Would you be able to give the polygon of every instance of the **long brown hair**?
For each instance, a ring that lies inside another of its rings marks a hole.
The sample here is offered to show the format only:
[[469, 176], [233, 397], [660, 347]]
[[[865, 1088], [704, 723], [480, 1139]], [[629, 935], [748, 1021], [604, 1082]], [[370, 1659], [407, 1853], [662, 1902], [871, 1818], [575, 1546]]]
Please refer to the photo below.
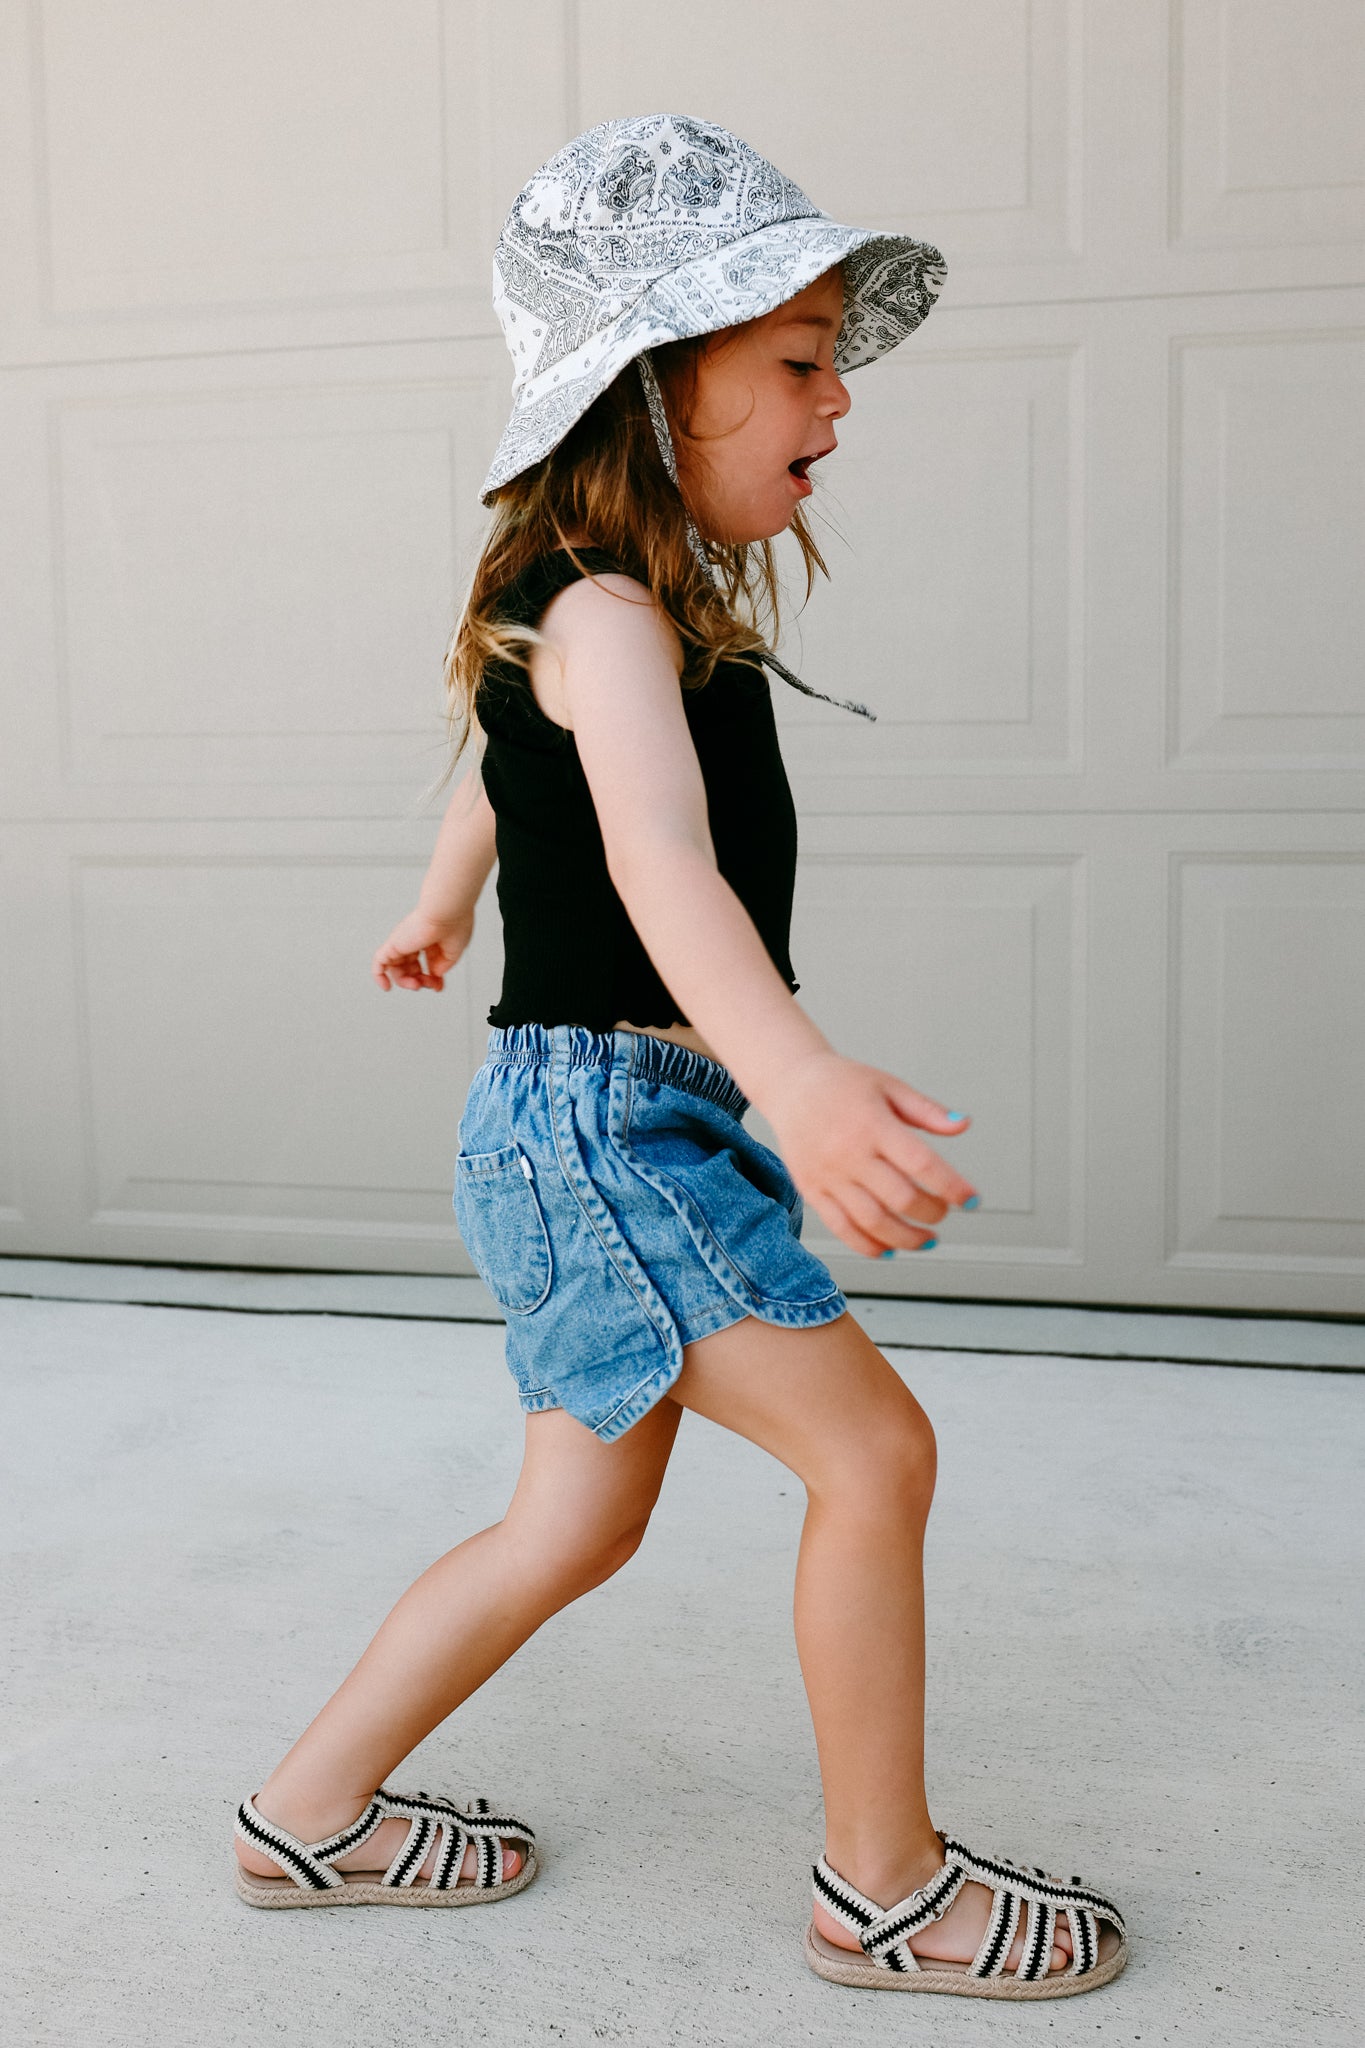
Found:
[[[489, 661], [526, 669], [529, 648], [541, 640], [537, 630], [498, 618], [498, 600], [515, 577], [540, 555], [569, 546], [568, 534], [582, 533], [648, 589], [678, 631], [684, 647], [683, 688], [703, 687], [719, 662], [772, 644], [779, 626], [779, 588], [775, 552], [769, 539], [745, 544], [703, 543], [719, 575], [719, 588], [704, 575], [689, 546], [684, 501], [663, 465], [637, 369], [628, 364], [547, 456], [501, 487], [464, 606], [448, 647], [444, 667], [448, 723], [453, 743], [445, 781], [478, 723], [475, 697]], [[725, 347], [740, 331], [735, 328], [661, 345], [650, 352], [675, 436], [698, 440], [691, 427], [702, 355]], [[799, 505], [789, 526], [802, 553], [808, 599], [817, 573], [830, 573]]]

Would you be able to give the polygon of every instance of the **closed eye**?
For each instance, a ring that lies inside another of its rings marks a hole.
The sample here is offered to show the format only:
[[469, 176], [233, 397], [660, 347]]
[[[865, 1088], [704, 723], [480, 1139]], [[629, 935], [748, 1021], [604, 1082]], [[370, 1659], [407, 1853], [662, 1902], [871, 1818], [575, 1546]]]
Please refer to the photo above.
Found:
[[786, 366], [802, 374], [819, 368], [818, 363], [810, 361], [800, 361], [788, 359]]

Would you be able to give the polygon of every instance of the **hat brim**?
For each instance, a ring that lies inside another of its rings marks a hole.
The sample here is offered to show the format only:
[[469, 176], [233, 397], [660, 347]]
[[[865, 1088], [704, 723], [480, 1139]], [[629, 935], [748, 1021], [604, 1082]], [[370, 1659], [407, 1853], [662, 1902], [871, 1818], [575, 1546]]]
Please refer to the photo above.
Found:
[[548, 454], [629, 362], [656, 345], [713, 332], [772, 312], [837, 263], [845, 266], [845, 316], [836, 342], [834, 364], [841, 374], [875, 360], [897, 346], [927, 317], [944, 284], [947, 263], [938, 248], [909, 236], [843, 226], [820, 214], [773, 223], [662, 275], [628, 307], [547, 372], [522, 382], [480, 495], [487, 506], [498, 489]]

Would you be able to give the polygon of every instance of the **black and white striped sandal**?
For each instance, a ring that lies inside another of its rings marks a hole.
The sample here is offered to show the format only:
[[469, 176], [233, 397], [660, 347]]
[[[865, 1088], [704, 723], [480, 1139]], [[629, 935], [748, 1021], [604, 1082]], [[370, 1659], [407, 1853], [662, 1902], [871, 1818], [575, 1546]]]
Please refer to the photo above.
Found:
[[[533, 1830], [513, 1816], [492, 1812], [486, 1798], [475, 1798], [469, 1811], [423, 1793], [406, 1795], [380, 1788], [365, 1811], [345, 1830], [308, 1845], [260, 1813], [250, 1797], [238, 1809], [234, 1834], [277, 1864], [283, 1874], [280, 1878], [261, 1878], [236, 1865], [236, 1890], [248, 1904], [268, 1908], [376, 1904], [438, 1907], [490, 1902], [510, 1895], [528, 1884], [539, 1869]], [[336, 1859], [360, 1847], [385, 1819], [396, 1816], [411, 1821], [405, 1841], [384, 1873], [336, 1870]], [[518, 1843], [525, 1859], [514, 1877], [504, 1878], [503, 1837]], [[477, 1869], [474, 1879], [459, 1882], [460, 1866], [471, 1841], [477, 1850]], [[434, 1845], [438, 1850], [431, 1875], [422, 1885], [413, 1882]]]
[[[1108, 1983], [1124, 1969], [1129, 1951], [1124, 1922], [1116, 1906], [1076, 1878], [1064, 1884], [1037, 1867], [1023, 1867], [1003, 1858], [978, 1856], [957, 1839], [943, 1835], [945, 1861], [931, 1879], [892, 1907], [883, 1909], [836, 1872], [823, 1855], [812, 1867], [814, 1900], [858, 1936], [861, 1957], [826, 1940], [810, 1923], [804, 1940], [809, 1967], [828, 1980], [847, 1985], [1023, 2000], [1070, 1996]], [[910, 1937], [943, 1916], [969, 1878], [994, 1889], [994, 1901], [984, 1937], [971, 1964], [920, 1960], [910, 1948]], [[1055, 1926], [1060, 1913], [1068, 1917], [1073, 1959], [1066, 1970], [1049, 1971]], [[1006, 1972], [1005, 1963], [1022, 1921], [1025, 1947], [1017, 1970]]]

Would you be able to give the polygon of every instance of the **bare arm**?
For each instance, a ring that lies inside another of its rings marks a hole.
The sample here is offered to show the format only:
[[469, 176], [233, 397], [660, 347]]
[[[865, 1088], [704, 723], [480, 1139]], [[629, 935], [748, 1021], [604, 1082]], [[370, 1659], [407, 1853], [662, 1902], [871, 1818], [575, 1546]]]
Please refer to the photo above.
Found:
[[[705, 789], [681, 700], [681, 643], [645, 589], [630, 578], [610, 576], [573, 584], [556, 598], [541, 621], [549, 655], [558, 662], [578, 750], [601, 826], [609, 873], [658, 972], [680, 1006], [775, 1130], [794, 1180], [832, 1229], [856, 1250], [877, 1254], [886, 1246], [916, 1247], [950, 1203], [969, 1197], [971, 1185], [914, 1134], [913, 1123], [950, 1135], [966, 1127], [895, 1076], [841, 1057], [787, 988], [747, 912], [718, 870], [707, 820]], [[920, 1228], [897, 1219], [914, 1209]]]
[[474, 907], [495, 861], [495, 817], [483, 785], [480, 764], [475, 761], [453, 792], [442, 821], [419, 897], [418, 908], [434, 918], [457, 916]]
[[495, 818], [483, 786], [480, 764], [475, 761], [454, 790], [438, 831], [435, 847], [420, 890], [417, 908], [399, 923], [373, 956], [371, 972], [380, 988], [443, 989], [445, 975], [455, 966], [473, 935], [475, 905], [496, 859]]

